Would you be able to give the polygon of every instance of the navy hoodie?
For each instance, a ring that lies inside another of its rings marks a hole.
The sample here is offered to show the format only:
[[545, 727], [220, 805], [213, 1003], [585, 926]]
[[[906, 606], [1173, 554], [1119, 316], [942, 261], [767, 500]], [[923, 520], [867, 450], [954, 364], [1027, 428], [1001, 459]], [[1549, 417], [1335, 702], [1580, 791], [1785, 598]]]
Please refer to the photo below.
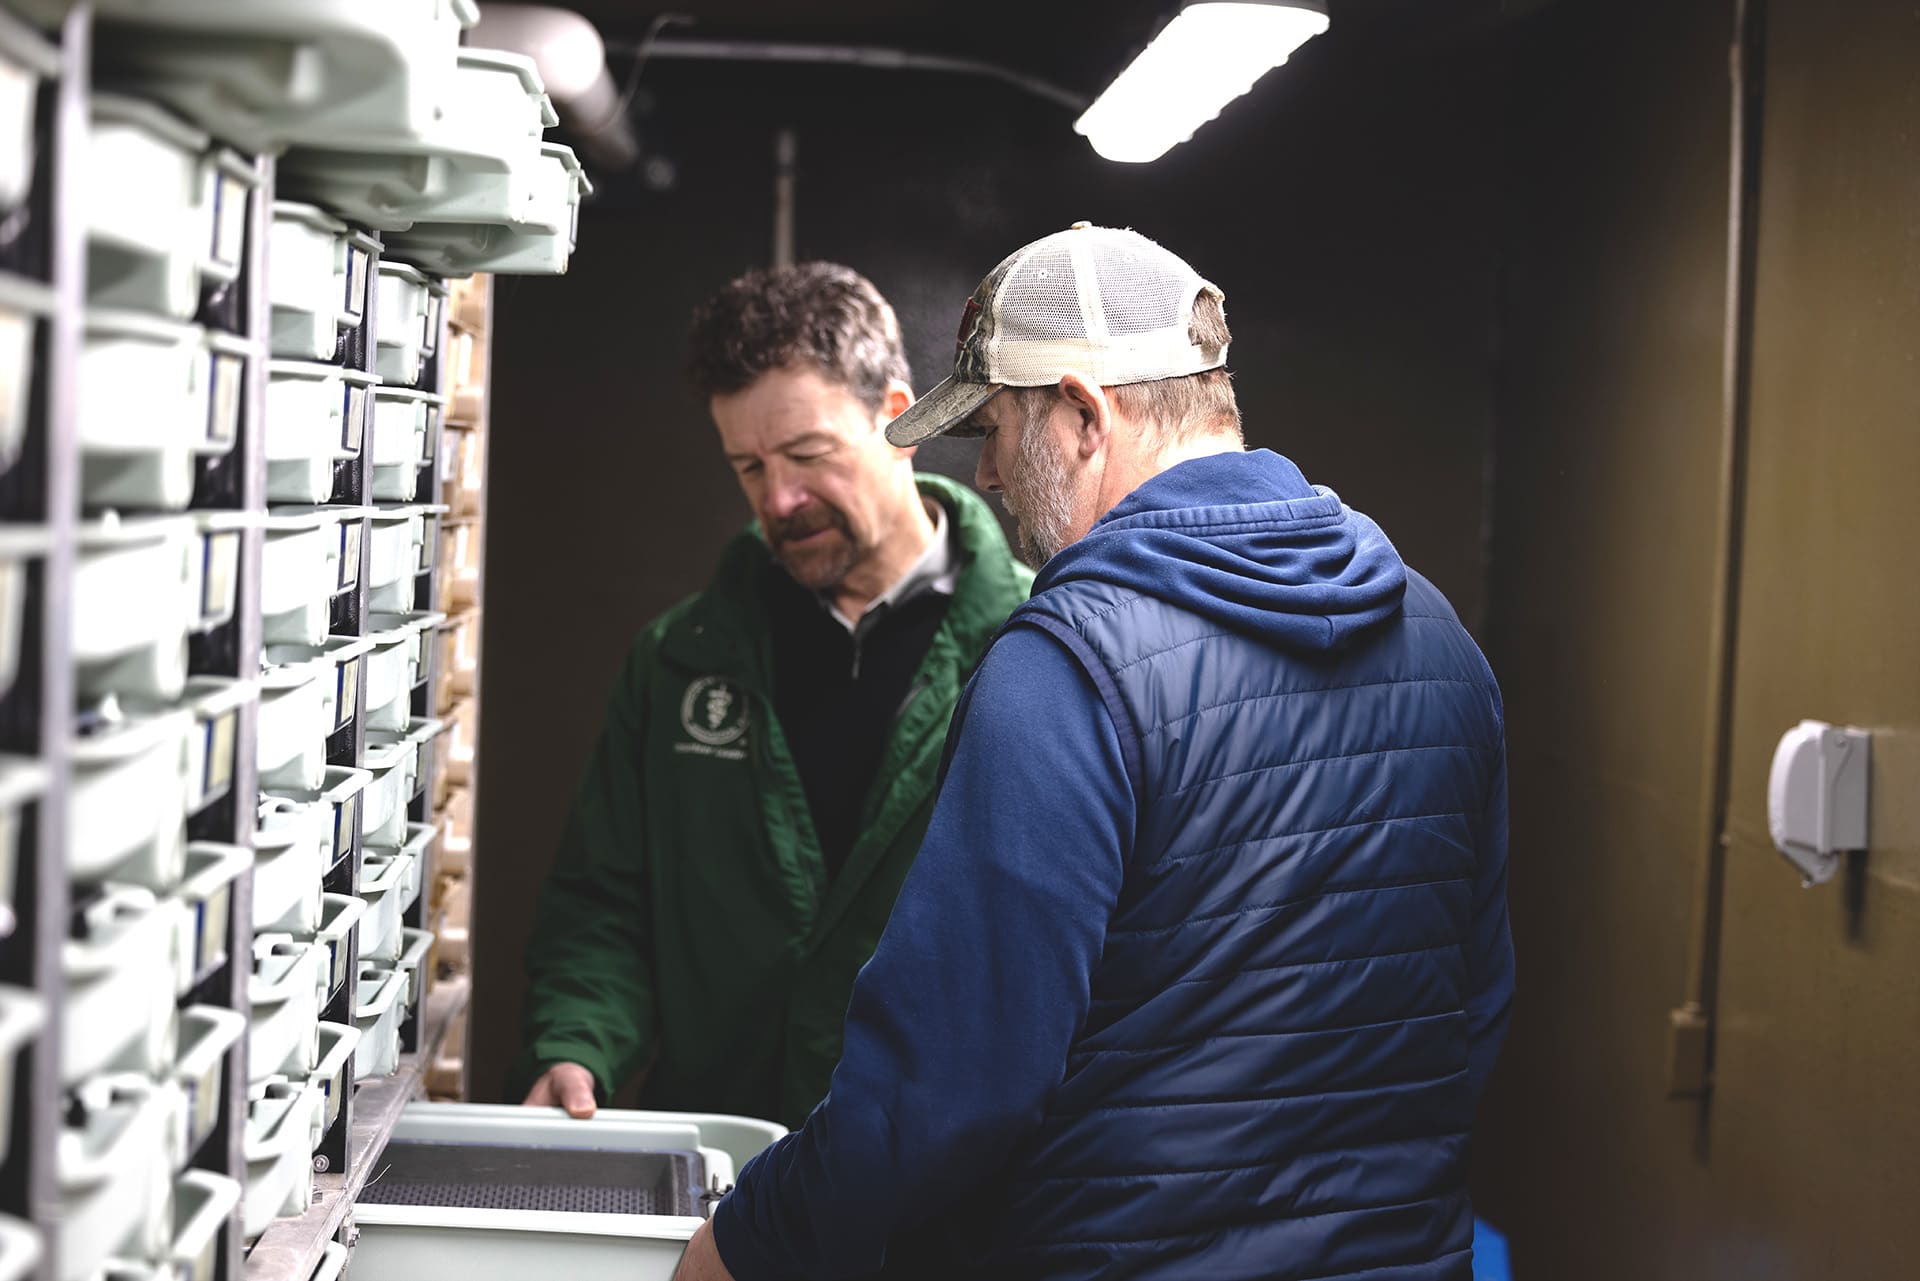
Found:
[[1144, 483], [1048, 565], [979, 668], [956, 713], [946, 775], [928, 834], [873, 958], [857, 980], [832, 1090], [803, 1127], [748, 1165], [713, 1219], [718, 1247], [736, 1279], [892, 1276], [1319, 1276], [1391, 1267], [1397, 1279], [1465, 1275], [1465, 1132], [1503, 1031], [1513, 982], [1505, 910], [1505, 780], [1497, 689], [1443, 597], [1407, 568], [1379, 527], [1263, 450], [1189, 460]]

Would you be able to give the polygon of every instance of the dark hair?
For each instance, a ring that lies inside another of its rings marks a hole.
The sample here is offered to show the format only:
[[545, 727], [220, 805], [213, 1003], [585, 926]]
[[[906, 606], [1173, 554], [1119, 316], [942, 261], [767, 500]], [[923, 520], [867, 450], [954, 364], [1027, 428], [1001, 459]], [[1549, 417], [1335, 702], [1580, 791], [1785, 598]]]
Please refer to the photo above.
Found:
[[911, 377], [895, 312], [871, 282], [848, 267], [823, 261], [750, 271], [729, 283], [695, 312], [689, 340], [688, 374], [694, 389], [703, 398], [742, 391], [769, 370], [804, 364], [845, 387], [872, 410], [880, 410], [892, 381], [910, 383]]

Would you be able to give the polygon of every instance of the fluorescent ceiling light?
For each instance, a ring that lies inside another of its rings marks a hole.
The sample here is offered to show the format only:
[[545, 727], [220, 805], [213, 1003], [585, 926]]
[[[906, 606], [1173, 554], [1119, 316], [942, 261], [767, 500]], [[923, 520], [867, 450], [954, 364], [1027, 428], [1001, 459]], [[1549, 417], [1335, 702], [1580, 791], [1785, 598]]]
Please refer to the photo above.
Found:
[[1295, 49], [1328, 28], [1328, 18], [1314, 0], [1287, 2], [1213, 2], [1191, 3], [1170, 22], [1078, 120], [1075, 127], [1101, 156], [1114, 161], [1145, 163], [1159, 158], [1253, 86], [1266, 72], [1286, 62]]

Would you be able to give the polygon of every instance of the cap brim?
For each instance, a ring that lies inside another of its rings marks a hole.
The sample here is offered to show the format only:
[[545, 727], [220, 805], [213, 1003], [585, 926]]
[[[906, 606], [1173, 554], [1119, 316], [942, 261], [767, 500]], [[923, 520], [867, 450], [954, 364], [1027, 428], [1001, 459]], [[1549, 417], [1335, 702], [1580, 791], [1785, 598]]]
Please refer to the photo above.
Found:
[[1002, 388], [1002, 384], [967, 382], [949, 376], [887, 425], [886, 434], [888, 441], [896, 447], [910, 447], [947, 432], [958, 425]]

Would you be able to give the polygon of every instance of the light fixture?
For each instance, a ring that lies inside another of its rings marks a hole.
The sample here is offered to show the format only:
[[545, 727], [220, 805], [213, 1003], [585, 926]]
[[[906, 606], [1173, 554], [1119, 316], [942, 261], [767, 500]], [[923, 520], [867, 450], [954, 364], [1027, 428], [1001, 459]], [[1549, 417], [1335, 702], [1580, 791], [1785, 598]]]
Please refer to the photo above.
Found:
[[1099, 155], [1114, 161], [1145, 163], [1159, 158], [1217, 115], [1232, 100], [1248, 92], [1256, 81], [1329, 25], [1322, 0], [1205, 0], [1187, 5], [1131, 63], [1074, 125]]

